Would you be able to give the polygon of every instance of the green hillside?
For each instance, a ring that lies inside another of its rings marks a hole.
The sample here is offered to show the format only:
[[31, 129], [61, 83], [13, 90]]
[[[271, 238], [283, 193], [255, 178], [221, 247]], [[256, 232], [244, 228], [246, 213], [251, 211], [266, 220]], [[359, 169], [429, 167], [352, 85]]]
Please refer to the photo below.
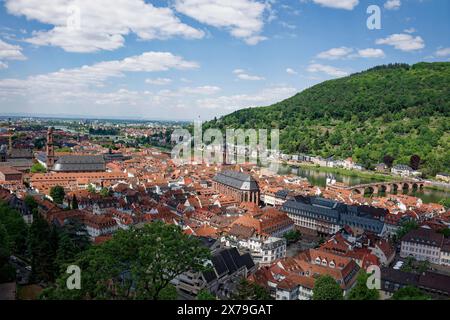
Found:
[[421, 159], [421, 168], [428, 176], [440, 171], [450, 172], [450, 63], [419, 63], [412, 66], [405, 64], [381, 66], [343, 78], [327, 81], [310, 88], [286, 100], [267, 107], [252, 108], [240, 110], [206, 124], [206, 127], [233, 128], [277, 128], [281, 129], [280, 144], [282, 150], [291, 154], [303, 153], [328, 157], [345, 158], [351, 156], [357, 161], [371, 168], [388, 154], [395, 159], [394, 163], [402, 163], [409, 164], [411, 155], [418, 155]]

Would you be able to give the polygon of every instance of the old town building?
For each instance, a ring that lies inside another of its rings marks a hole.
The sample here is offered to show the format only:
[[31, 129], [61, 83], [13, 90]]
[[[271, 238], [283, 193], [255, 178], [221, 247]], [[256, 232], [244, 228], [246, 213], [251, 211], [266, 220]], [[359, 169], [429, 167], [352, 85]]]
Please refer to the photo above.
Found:
[[217, 174], [213, 179], [213, 188], [218, 192], [228, 195], [232, 197], [237, 201], [242, 202], [248, 202], [259, 203], [259, 199], [260, 195], [259, 187], [257, 181], [250, 175], [240, 172], [227, 170]]

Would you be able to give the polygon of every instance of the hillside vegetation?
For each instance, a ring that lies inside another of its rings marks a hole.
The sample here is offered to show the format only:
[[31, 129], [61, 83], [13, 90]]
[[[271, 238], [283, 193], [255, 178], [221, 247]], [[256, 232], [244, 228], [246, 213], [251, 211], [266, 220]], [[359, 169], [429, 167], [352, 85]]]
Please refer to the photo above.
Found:
[[266, 107], [243, 109], [207, 123], [204, 127], [233, 128], [277, 128], [281, 129], [280, 146], [283, 151], [291, 154], [304, 153], [326, 157], [345, 158], [350, 156], [369, 168], [382, 161], [386, 155], [393, 156], [395, 163], [409, 164], [411, 155], [418, 155], [421, 160], [420, 169], [427, 175], [434, 175], [438, 172], [444, 171], [449, 172], [450, 160], [450, 63], [419, 63], [414, 65], [400, 64], [381, 66], [343, 78], [323, 82], [279, 103]]

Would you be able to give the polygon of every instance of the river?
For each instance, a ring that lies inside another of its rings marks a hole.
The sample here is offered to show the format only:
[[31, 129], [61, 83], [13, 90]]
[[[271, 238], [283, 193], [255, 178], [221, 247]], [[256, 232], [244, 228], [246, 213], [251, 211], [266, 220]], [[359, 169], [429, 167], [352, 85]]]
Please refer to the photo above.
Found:
[[[278, 172], [280, 174], [294, 174], [307, 179], [313, 186], [325, 187], [327, 178], [332, 177], [338, 182], [344, 183], [349, 186], [381, 181], [379, 179], [373, 178], [367, 178], [355, 176], [341, 175], [343, 174], [325, 172], [318, 168], [302, 168], [304, 167], [295, 168], [288, 165], [280, 165]], [[450, 190], [445, 191], [423, 188], [425, 189], [411, 191], [407, 194], [418, 197], [425, 203], [439, 203], [440, 199], [450, 198]]]

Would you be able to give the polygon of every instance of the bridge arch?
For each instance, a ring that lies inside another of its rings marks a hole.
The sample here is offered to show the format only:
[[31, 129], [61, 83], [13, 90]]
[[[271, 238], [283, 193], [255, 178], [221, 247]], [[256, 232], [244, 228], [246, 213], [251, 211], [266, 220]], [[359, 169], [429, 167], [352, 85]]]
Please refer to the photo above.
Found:
[[390, 185], [386, 184], [380, 184], [378, 188], [379, 189], [379, 193], [389, 193], [390, 191]]

